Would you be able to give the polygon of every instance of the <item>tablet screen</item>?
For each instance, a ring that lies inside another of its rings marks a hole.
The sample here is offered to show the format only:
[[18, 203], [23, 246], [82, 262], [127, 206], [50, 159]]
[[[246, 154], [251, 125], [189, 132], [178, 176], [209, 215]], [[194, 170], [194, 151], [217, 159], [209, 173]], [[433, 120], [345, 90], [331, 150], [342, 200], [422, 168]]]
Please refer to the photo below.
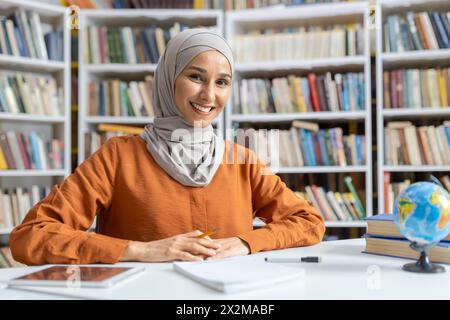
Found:
[[80, 281], [95, 282], [100, 282], [120, 274], [124, 272], [129, 270], [131, 268], [119, 267], [111, 267], [77, 266], [53, 266], [48, 268], [19, 277], [13, 280], [44, 280], [49, 281], [53, 280], [60, 281], [65, 281], [73, 279], [74, 272], [77, 272], [77, 276]]

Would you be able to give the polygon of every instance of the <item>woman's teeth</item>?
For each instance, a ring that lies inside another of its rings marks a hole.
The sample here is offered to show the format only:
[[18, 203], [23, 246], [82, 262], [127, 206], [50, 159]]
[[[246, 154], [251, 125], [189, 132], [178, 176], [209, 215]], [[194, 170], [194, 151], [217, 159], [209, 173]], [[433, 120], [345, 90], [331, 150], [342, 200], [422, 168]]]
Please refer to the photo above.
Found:
[[206, 112], [205, 113], [209, 112], [214, 108], [210, 107], [203, 107], [197, 104], [193, 103], [190, 104], [196, 109], [202, 112]]

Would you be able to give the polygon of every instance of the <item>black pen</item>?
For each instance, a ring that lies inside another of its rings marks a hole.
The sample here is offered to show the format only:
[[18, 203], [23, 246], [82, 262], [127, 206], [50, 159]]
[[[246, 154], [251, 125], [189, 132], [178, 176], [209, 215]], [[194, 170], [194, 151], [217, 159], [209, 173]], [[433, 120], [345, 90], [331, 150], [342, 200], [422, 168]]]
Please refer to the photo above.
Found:
[[278, 257], [280, 258], [274, 257], [266, 257], [265, 260], [266, 262], [279, 263], [298, 263], [302, 262], [317, 263], [321, 262], [321, 257], [315, 256], [306, 256], [308, 257], [292, 258], [288, 258]]

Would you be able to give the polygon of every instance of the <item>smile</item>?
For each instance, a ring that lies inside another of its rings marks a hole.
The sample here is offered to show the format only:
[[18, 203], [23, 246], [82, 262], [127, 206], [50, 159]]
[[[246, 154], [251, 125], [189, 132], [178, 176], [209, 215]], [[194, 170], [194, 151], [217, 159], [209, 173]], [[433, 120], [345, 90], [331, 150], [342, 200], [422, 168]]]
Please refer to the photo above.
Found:
[[205, 107], [192, 102], [190, 102], [190, 104], [196, 113], [198, 113], [202, 115], [206, 115], [210, 114], [213, 109], [216, 109], [213, 107]]

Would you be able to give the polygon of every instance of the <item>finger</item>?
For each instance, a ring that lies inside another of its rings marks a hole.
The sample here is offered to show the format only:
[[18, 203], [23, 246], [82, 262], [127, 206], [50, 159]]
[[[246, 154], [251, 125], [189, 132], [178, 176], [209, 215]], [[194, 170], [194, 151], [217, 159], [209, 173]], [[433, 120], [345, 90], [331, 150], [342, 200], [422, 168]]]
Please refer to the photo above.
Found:
[[221, 252], [220, 252], [213, 256], [210, 256], [205, 259], [208, 260], [213, 260], [222, 259], [228, 257], [233, 256], [232, 252], [228, 251], [230, 250], [226, 250]]
[[183, 234], [184, 236], [191, 237], [196, 237], [202, 234], [203, 233], [199, 230], [194, 230], [194, 231], [187, 233]]
[[205, 259], [201, 256], [197, 256], [185, 251], [180, 251], [177, 255], [177, 256], [176, 260], [187, 261], [202, 261]]
[[196, 242], [193, 242], [189, 244], [186, 244], [186, 246], [184, 249], [184, 251], [186, 251], [192, 254], [199, 255], [201, 255], [212, 256], [216, 254], [216, 251], [212, 249], [207, 248]]
[[221, 245], [218, 243], [212, 240], [209, 240], [205, 238], [201, 239], [198, 239], [197, 243], [198, 243], [203, 246], [212, 249], [217, 250], [221, 248]]

